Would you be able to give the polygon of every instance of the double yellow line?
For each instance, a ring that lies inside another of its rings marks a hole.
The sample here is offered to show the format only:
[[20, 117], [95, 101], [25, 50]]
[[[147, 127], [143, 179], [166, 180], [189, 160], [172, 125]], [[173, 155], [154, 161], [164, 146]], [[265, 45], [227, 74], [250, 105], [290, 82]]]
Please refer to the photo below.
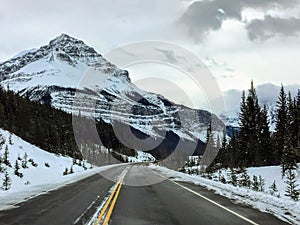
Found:
[[[101, 211], [94, 225], [99, 225], [103, 218], [104, 213], [107, 212], [103, 221], [102, 225], [107, 225], [111, 216], [113, 210], [120, 192], [126, 173], [123, 173], [123, 174], [116, 185], [109, 197]], [[110, 204], [109, 210], [107, 211], [107, 209]], [[112, 204], [111, 202], [112, 200]]]

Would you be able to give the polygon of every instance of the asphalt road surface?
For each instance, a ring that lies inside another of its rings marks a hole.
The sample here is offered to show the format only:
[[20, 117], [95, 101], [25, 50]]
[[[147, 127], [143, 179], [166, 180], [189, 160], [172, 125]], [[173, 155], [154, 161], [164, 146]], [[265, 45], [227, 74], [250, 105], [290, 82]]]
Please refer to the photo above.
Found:
[[228, 199], [218, 195], [201, 187], [186, 183], [174, 182], [164, 178], [144, 165], [123, 165], [109, 169], [103, 173], [92, 176], [54, 191], [39, 196], [19, 204], [17, 208], [3, 211], [0, 211], [0, 225], [14, 224], [19, 225], [53, 225], [86, 224], [93, 216], [97, 218], [97, 210], [107, 202], [108, 205], [111, 196], [111, 202], [107, 208], [111, 210], [110, 217], [108, 211], [104, 214], [103, 219], [99, 219], [100, 224], [106, 220], [111, 225], [215, 225], [267, 224], [274, 225], [286, 223], [269, 214], [261, 212], [250, 207], [235, 203]]

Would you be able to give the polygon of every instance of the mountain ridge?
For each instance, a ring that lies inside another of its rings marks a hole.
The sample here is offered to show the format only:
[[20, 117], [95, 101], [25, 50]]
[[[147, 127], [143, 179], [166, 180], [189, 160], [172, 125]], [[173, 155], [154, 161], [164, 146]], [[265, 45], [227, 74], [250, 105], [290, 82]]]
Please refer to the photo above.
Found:
[[[37, 50], [7, 61], [0, 64], [1, 85], [12, 90], [22, 96], [26, 96], [35, 101], [50, 104], [69, 113], [88, 115], [93, 114], [96, 119], [101, 119], [110, 124], [119, 123], [123, 126], [127, 126], [152, 138], [151, 141], [164, 141], [167, 136], [161, 136], [161, 133], [179, 141], [195, 148], [188, 154], [193, 154], [194, 150], [198, 152], [204, 151], [197, 149], [198, 141], [205, 142], [205, 133], [209, 124], [213, 122], [219, 136], [221, 134], [224, 124], [216, 115], [204, 110], [191, 109], [185, 106], [177, 105], [160, 95], [144, 91], [135, 86], [131, 81], [127, 71], [118, 68], [104, 58], [92, 48], [86, 45], [81, 41], [64, 34], [62, 34]], [[83, 77], [91, 74], [91, 82], [86, 86], [78, 87]], [[100, 80], [101, 84], [96, 83]], [[137, 148], [140, 146], [132, 146]]]

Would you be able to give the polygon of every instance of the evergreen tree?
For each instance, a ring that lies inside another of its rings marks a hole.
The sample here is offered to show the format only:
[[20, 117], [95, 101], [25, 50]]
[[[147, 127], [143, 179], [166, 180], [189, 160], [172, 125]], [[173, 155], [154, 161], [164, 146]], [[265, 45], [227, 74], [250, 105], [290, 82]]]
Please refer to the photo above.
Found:
[[275, 156], [274, 158], [275, 164], [279, 165], [281, 161], [282, 156], [284, 149], [284, 144], [286, 141], [287, 121], [287, 106], [286, 93], [285, 93], [283, 85], [282, 84], [280, 91], [279, 97], [277, 103], [277, 121], [275, 131]]
[[11, 180], [7, 171], [6, 170], [5, 175], [3, 179], [3, 183], [2, 186], [3, 184], [3, 189], [6, 191], [10, 189], [11, 185]]
[[73, 168], [73, 166], [71, 166], [69, 174], [73, 174], [74, 173]]
[[233, 129], [231, 138], [226, 149], [227, 156], [227, 160], [225, 157], [225, 161], [227, 161], [230, 168], [234, 168], [235, 167], [239, 164], [241, 163], [239, 156], [240, 156], [240, 152], [238, 152], [238, 144], [236, 130], [235, 132]]
[[220, 179], [220, 181], [224, 184], [226, 184], [226, 180], [223, 174]]
[[264, 192], [265, 180], [261, 177], [263, 176], [259, 175], [259, 183], [258, 181], [259, 185], [259, 191]]
[[25, 152], [22, 162], [22, 168], [24, 168], [24, 169], [28, 168], [28, 157], [27, 152]]
[[0, 151], [5, 143], [5, 140], [2, 134], [0, 132]]
[[241, 107], [240, 118], [240, 130], [238, 144], [239, 142], [239, 148], [238, 152], [240, 159], [237, 161], [241, 162], [239, 166], [255, 166], [259, 164], [255, 161], [261, 157], [257, 157], [257, 154], [260, 154], [259, 138], [261, 134], [259, 129], [259, 125], [261, 120], [260, 107], [258, 103], [258, 99], [254, 85], [252, 80], [247, 98], [245, 98], [245, 93], [243, 92]]
[[278, 190], [275, 179], [274, 181], [270, 187], [269, 186], [270, 192], [270, 194], [274, 196], [277, 196], [278, 198], [278, 193], [277, 195], [278, 192]]
[[0, 173], [3, 173], [4, 171], [4, 169], [2, 165], [3, 161], [2, 155], [0, 153]]
[[295, 183], [297, 182], [295, 174], [292, 169], [288, 169], [287, 172], [287, 177], [285, 181], [286, 185], [287, 183], [286, 193], [285, 195], [296, 201], [298, 201], [300, 192], [297, 188], [299, 185]]
[[230, 182], [232, 185], [237, 186], [238, 180], [236, 172], [236, 170], [232, 168], [230, 170], [230, 180], [231, 178]]
[[257, 191], [259, 191], [259, 184], [258, 179], [256, 175], [253, 175], [252, 182], [251, 181], [252, 189], [252, 190]]
[[19, 176], [19, 172], [20, 166], [19, 168], [18, 160], [16, 160], [14, 168], [14, 174], [18, 176]]
[[9, 137], [9, 144], [12, 145], [13, 145], [12, 140], [12, 134], [10, 132]]
[[243, 167], [242, 169], [241, 167], [241, 177], [239, 181], [239, 186], [243, 187], [247, 187], [250, 188], [251, 184], [250, 178], [247, 172], [247, 169]]
[[63, 173], [64, 176], [69, 174], [67, 173], [69, 172], [67, 167]]
[[266, 106], [264, 104], [264, 106], [260, 113], [259, 129], [258, 140], [258, 146], [255, 159], [256, 163], [256, 166], [268, 166], [273, 165], [273, 158], [274, 160], [273, 152], [273, 148], [271, 138], [271, 133], [269, 129], [269, 124]]
[[3, 158], [3, 162], [6, 166], [11, 167], [11, 164], [9, 160], [9, 152], [8, 147], [6, 144], [4, 153]]
[[284, 176], [286, 171], [288, 170], [292, 170], [297, 168], [297, 156], [293, 148], [292, 142], [292, 138], [290, 130], [287, 130], [285, 136], [283, 153], [282, 156], [281, 161], [282, 177]]

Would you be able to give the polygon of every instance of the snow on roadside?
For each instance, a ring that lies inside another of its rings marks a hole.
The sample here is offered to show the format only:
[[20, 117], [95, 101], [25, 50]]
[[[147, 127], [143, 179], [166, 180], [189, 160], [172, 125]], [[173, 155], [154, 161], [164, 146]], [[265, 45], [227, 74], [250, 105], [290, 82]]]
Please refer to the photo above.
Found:
[[261, 211], [273, 214], [280, 219], [284, 221], [288, 222], [292, 224], [300, 224], [300, 202], [296, 202], [284, 196], [278, 198], [267, 193], [259, 192], [254, 191], [246, 188], [236, 187], [232, 185], [228, 184], [224, 184], [220, 182], [212, 180], [207, 179], [196, 175], [192, 175], [186, 174], [168, 169], [167, 168], [154, 165], [150, 165], [149, 168], [159, 171], [163, 175], [170, 178], [175, 181], [179, 181], [186, 182], [205, 187], [206, 188], [215, 191], [215, 193], [226, 197], [234, 200], [237, 202], [251, 206]]
[[[8, 158], [11, 164], [11, 168], [1, 163], [5, 171], [0, 172], [0, 210], [2, 210], [13, 207], [18, 203], [41, 194], [46, 193], [50, 191], [93, 175], [109, 168], [116, 166], [117, 165], [112, 165], [92, 168], [90, 164], [86, 163], [85, 166], [90, 169], [85, 170], [83, 166], [73, 165], [73, 158], [60, 156], [45, 151], [23, 140], [19, 137], [4, 130], [0, 129], [0, 133], [5, 140], [5, 142], [0, 150], [0, 155], [3, 157], [6, 146], [8, 147], [9, 152], [9, 156]], [[11, 186], [9, 190], [5, 191], [2, 186], [4, 175], [6, 170], [11, 180]], [[32, 166], [31, 162], [27, 162], [28, 168], [24, 169], [21, 165], [26, 152], [28, 156], [27, 160], [32, 159], [36, 166]], [[14, 174], [14, 166], [16, 161], [18, 161], [20, 168], [19, 172], [23, 174], [22, 179]], [[67, 167], [69, 170], [72, 166], [74, 173], [63, 176], [63, 173]], [[22, 160], [17, 160], [19, 156]], [[47, 163], [50, 167], [46, 166]]]
[[155, 159], [151, 154], [141, 151], [137, 150], [137, 155], [133, 157], [133, 156], [126, 157], [128, 158], [128, 162], [154, 162], [155, 160]]

